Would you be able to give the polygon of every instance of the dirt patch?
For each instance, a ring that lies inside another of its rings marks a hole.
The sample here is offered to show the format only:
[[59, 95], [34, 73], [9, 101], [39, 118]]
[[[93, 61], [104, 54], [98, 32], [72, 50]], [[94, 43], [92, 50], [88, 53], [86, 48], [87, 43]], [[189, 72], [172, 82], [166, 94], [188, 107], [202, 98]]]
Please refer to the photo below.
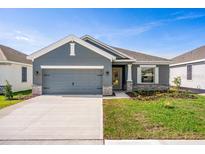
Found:
[[145, 130], [150, 132], [154, 132], [159, 131], [157, 132], [162, 131], [166, 130], [165, 129], [162, 125], [156, 124], [151, 124], [149, 120], [148, 121], [148, 117], [147, 119], [143, 113], [135, 113], [135, 115], [134, 115], [136, 120], [142, 125]]

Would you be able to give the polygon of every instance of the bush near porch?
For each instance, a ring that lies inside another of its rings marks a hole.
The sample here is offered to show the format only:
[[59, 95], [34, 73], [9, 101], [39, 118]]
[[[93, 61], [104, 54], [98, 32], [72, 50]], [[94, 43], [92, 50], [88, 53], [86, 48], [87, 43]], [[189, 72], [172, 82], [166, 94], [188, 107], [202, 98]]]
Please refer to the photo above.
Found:
[[147, 89], [143, 90], [136, 90], [132, 92], [129, 92], [127, 93], [131, 98], [141, 100], [149, 100], [158, 99], [163, 97], [180, 98], [188, 98], [192, 99], [197, 98], [194, 94], [187, 90], [182, 90], [184, 89], [177, 90], [174, 88], [169, 88], [171, 89], [161, 90], [154, 90], [150, 89], [152, 90]]
[[[141, 100], [135, 98], [133, 99], [122, 99], [104, 100], [104, 138], [107, 139], [205, 139], [205, 97], [190, 94], [194, 96], [193, 98], [185, 97], [184, 98], [169, 96], [169, 93], [166, 97], [162, 96], [155, 99]], [[174, 95], [173, 93], [170, 94]]]

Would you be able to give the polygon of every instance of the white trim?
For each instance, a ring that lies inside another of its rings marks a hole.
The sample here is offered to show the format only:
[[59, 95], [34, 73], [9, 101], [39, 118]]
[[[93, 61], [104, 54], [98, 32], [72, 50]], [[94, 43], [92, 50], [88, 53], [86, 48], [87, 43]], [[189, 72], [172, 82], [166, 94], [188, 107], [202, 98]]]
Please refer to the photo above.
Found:
[[32, 64], [23, 63], [11, 61], [5, 60], [7, 61], [0, 61], [0, 63], [5, 63], [12, 64], [23, 65], [28, 66], [32, 66]]
[[75, 56], [75, 44], [76, 43], [72, 42], [70, 44], [70, 56]]
[[132, 64], [128, 64], [128, 70], [127, 74], [128, 72], [127, 77], [127, 81], [132, 81]]
[[127, 58], [135, 60], [134, 58], [129, 56], [126, 54], [122, 53], [117, 50], [113, 48], [98, 40], [88, 35], [84, 35], [86, 36], [82, 36], [81, 39], [86, 40], [91, 39], [89, 40], [93, 41], [98, 44], [98, 45], [107, 49], [115, 54], [116, 54], [124, 58]]
[[172, 62], [170, 61], [137, 61], [134, 63], [132, 64], [155, 64], [164, 65], [162, 64], [168, 65]]
[[155, 84], [159, 84], [159, 67], [155, 67], [155, 69], [154, 80]]
[[69, 42], [76, 42], [85, 47], [105, 57], [111, 60], [111, 61], [115, 59], [116, 59], [116, 57], [96, 47], [75, 36], [74, 35], [70, 35], [66, 37], [46, 47], [28, 56], [27, 58], [32, 60], [41, 56], [61, 46]]
[[113, 61], [115, 62], [136, 62], [136, 60], [132, 59], [134, 60], [130, 59], [123, 59], [117, 60], [117, 59]]
[[205, 61], [205, 59], [200, 59], [198, 60], [197, 60], [185, 62], [173, 64], [170, 64], [170, 66], [174, 66], [187, 64], [200, 62]]
[[140, 67], [146, 67], [153, 68], [154, 67], [155, 69], [156, 65], [140, 65]]
[[41, 65], [41, 69], [104, 69], [104, 66], [80, 66], [66, 65], [56, 66], [58, 65]]
[[137, 67], [137, 83], [140, 84], [141, 84], [141, 67]]

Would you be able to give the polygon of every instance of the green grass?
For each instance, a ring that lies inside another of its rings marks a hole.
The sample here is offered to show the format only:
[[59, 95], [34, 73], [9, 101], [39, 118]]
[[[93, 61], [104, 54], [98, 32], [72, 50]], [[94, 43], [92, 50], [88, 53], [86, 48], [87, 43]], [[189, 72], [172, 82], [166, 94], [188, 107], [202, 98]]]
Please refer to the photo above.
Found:
[[15, 91], [13, 100], [6, 100], [4, 96], [2, 95], [0, 95], [0, 109], [1, 109], [8, 106], [18, 103], [23, 101], [23, 97], [26, 96], [31, 95], [31, 90], [28, 90], [24, 91], [16, 92]]
[[205, 139], [205, 96], [198, 96], [197, 99], [184, 99], [162, 98], [157, 100], [149, 101], [142, 101], [130, 99], [104, 100], [104, 138], [107, 139]]

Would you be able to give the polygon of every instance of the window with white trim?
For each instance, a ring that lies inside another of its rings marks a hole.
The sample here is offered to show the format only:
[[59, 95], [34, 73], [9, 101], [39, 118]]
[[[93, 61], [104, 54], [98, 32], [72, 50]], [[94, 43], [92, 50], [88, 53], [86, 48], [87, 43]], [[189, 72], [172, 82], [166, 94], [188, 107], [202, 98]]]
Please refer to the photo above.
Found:
[[159, 68], [154, 65], [141, 65], [141, 66], [136, 69], [138, 69], [137, 72], [137, 83], [140, 84], [158, 84], [159, 82]]
[[141, 69], [141, 82], [144, 83], [154, 83], [154, 78], [155, 74], [154, 71], [155, 73], [155, 68], [151, 67], [144, 67], [142, 68]]

